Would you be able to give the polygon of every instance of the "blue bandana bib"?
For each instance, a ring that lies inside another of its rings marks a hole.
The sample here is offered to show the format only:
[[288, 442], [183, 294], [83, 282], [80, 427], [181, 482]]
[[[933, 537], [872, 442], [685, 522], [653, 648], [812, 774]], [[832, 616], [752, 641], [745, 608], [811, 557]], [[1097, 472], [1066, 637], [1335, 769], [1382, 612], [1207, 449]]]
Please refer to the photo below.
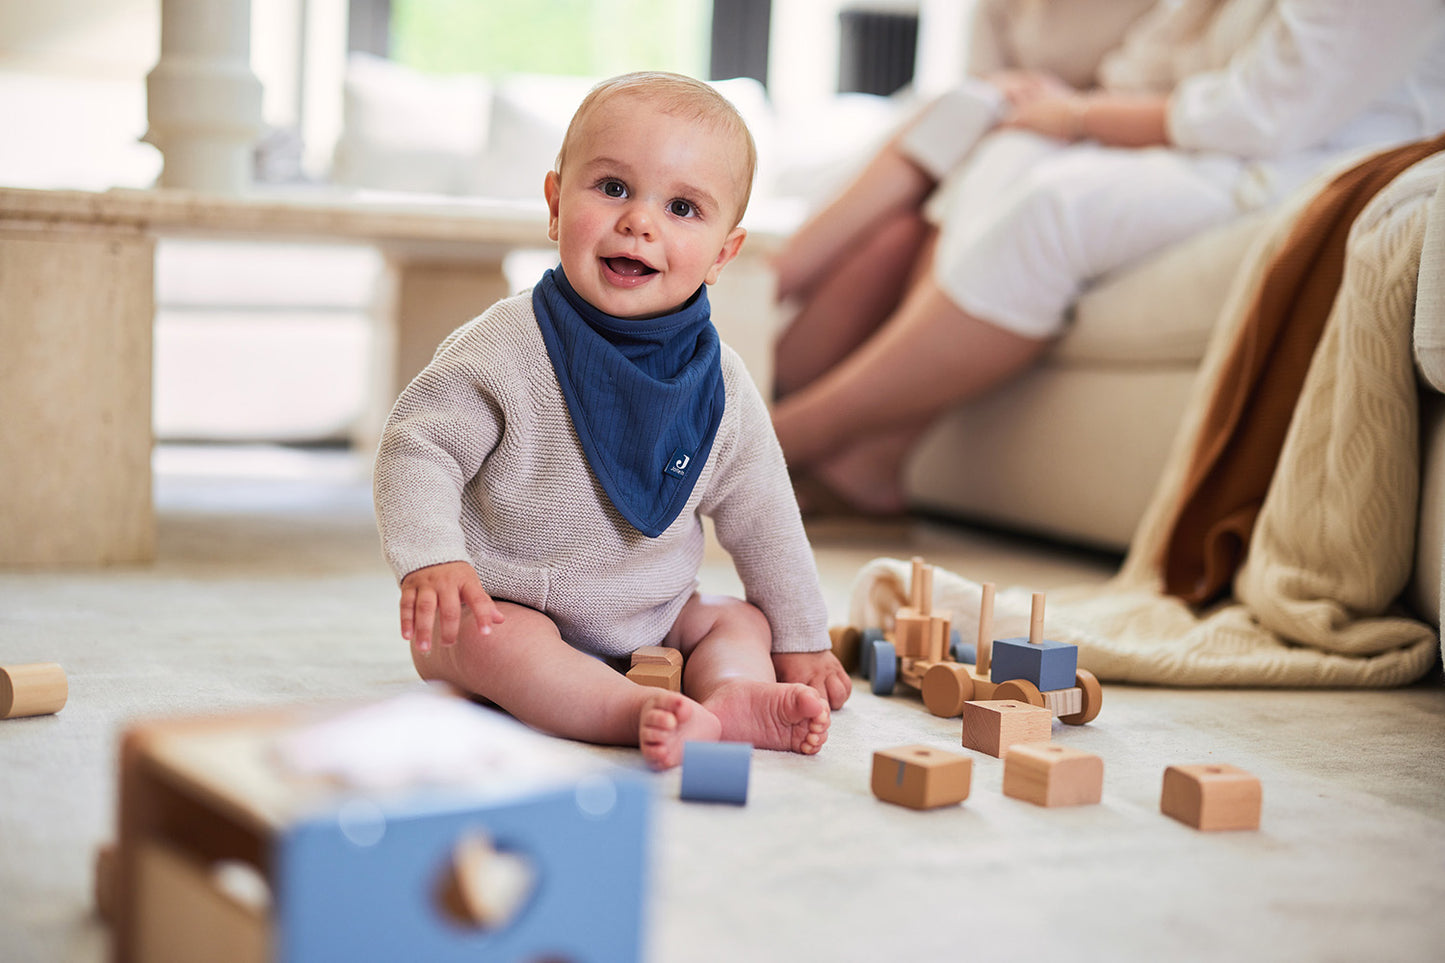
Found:
[[531, 294], [540, 331], [588, 463], [617, 511], [636, 529], [652, 539], [664, 532], [682, 511], [708, 458], [725, 406], [719, 339], [712, 322], [705, 286], [677, 312], [653, 319], [626, 320], [607, 315], [587, 303], [572, 289], [560, 267], [546, 272]]

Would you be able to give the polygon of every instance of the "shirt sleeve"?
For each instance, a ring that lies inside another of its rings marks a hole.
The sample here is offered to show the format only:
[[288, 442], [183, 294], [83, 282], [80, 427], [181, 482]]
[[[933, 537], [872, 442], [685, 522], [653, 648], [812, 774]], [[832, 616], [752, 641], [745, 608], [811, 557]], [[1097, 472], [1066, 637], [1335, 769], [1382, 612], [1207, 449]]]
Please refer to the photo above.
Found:
[[773, 631], [773, 652], [811, 652], [829, 649], [828, 615], [812, 550], [805, 531], [783, 457], [764, 402], [739, 360], [725, 347], [727, 404], [734, 407], [738, 422], [719, 452], [714, 478], [699, 510], [712, 519], [719, 543], [730, 554], [748, 600], [765, 614]]
[[501, 406], [489, 385], [482, 359], [467, 337], [455, 335], [441, 346], [435, 358], [403, 391], [390, 414], [380, 440], [373, 477], [375, 511], [384, 554], [398, 581], [421, 567], [469, 558], [461, 522], [463, 490], [501, 439], [503, 420]]
[[1249, 41], [1223, 68], [1183, 79], [1171, 96], [1168, 117], [1170, 141], [1185, 149], [1221, 151], [1246, 159], [1268, 159], [1325, 144], [1333, 133], [1406, 77], [1418, 63], [1440, 25], [1441, 2], [1431, 0], [1281, 0]]

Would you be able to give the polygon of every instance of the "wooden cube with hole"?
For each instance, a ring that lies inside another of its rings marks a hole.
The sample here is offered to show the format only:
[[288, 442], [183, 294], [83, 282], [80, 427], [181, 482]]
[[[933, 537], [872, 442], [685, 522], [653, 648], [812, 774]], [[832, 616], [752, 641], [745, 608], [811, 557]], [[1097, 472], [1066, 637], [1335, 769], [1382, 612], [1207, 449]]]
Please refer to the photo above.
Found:
[[874, 752], [870, 789], [881, 800], [914, 809], [923, 810], [958, 804], [965, 800], [971, 791], [972, 759], [957, 753], [922, 745], [910, 745]]
[[[121, 739], [118, 845], [109, 866], [113, 959], [121, 963], [343, 959], [564, 959], [599, 961], [640, 957], [646, 879], [645, 847], [650, 797], [645, 781], [625, 771], [577, 767], [511, 721], [456, 697], [412, 694], [382, 703], [322, 713], [298, 710], [136, 724]], [[425, 740], [401, 737], [390, 751], [377, 733], [421, 730], [442, 728], [467, 748], [462, 756], [418, 753]]]
[[1012, 700], [967, 701], [962, 708], [962, 743], [965, 747], [1001, 758], [1010, 747], [1021, 743], [1050, 742], [1053, 714], [1046, 708]]
[[1025, 743], [1012, 746], [1005, 752], [1002, 790], [1005, 795], [1048, 807], [1095, 804], [1101, 801], [1104, 769], [1102, 758], [1094, 753], [1051, 743]]
[[1219, 763], [1169, 766], [1165, 771], [1161, 799], [1161, 812], [1198, 830], [1209, 831], [1258, 829], [1262, 805], [1262, 786], [1257, 776], [1235, 766]]

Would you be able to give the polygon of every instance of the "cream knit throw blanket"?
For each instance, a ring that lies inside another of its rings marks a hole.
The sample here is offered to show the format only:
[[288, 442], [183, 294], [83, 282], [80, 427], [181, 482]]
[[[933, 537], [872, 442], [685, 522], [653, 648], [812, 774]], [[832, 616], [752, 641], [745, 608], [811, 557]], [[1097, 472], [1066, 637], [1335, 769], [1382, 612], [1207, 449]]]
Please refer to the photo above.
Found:
[[[1174, 448], [1119, 574], [1105, 584], [1050, 592], [1047, 613], [1047, 636], [1080, 645], [1080, 664], [1109, 681], [1198, 686], [1394, 686], [1414, 681], [1433, 665], [1439, 640], [1430, 625], [1391, 612], [1412, 571], [1419, 492], [1417, 384], [1410, 347], [1421, 252], [1431, 197], [1445, 180], [1445, 155], [1437, 154], [1407, 170], [1369, 203], [1351, 230], [1341, 288], [1308, 374], [1244, 564], [1235, 578], [1233, 597], [1200, 614], [1162, 592], [1157, 560], [1170, 529], [1211, 388], [1270, 257], [1283, 241], [1310, 192], [1302, 192], [1259, 239], [1227, 302]], [[862, 568], [852, 589], [850, 624], [886, 627], [907, 593], [908, 563], [878, 558]], [[981, 588], [963, 575], [939, 571], [935, 577], [935, 603], [966, 625], [977, 618]], [[1030, 588], [1019, 586], [997, 593], [994, 636], [1027, 635]], [[967, 573], [987, 582], [988, 572]]]

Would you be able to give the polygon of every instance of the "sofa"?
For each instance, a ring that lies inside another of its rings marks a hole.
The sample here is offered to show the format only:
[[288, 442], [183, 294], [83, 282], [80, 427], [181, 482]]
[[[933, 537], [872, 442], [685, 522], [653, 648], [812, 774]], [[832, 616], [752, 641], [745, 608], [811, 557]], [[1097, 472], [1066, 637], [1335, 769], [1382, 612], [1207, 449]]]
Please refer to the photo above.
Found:
[[[923, 439], [905, 471], [910, 504], [923, 511], [1116, 552], [1127, 550], [1169, 457], [1211, 335], [1255, 244], [1283, 214], [1320, 187], [1318, 180], [1273, 208], [1247, 215], [1156, 253], [1141, 263], [1099, 279], [1076, 301], [1069, 330], [1030, 373], [980, 400], [947, 413]], [[1105, 22], [1093, 14], [1119, 10], [1103, 0], [1085, 2], [982, 0], [975, 10], [970, 57], [981, 68], [1027, 67], [1055, 70], [1079, 84], [1128, 19]], [[1445, 310], [1436, 294], [1422, 293], [1413, 338], [1419, 385], [1421, 485], [1414, 569], [1401, 601], [1414, 614], [1439, 628], [1445, 595], [1442, 561], [1445, 539]], [[1429, 235], [1438, 247], [1445, 230], [1445, 198], [1437, 198], [1430, 215]], [[1427, 259], [1420, 276], [1421, 292], [1435, 291], [1445, 266]], [[1063, 49], [1048, 40], [1061, 35], [1077, 40]]]

